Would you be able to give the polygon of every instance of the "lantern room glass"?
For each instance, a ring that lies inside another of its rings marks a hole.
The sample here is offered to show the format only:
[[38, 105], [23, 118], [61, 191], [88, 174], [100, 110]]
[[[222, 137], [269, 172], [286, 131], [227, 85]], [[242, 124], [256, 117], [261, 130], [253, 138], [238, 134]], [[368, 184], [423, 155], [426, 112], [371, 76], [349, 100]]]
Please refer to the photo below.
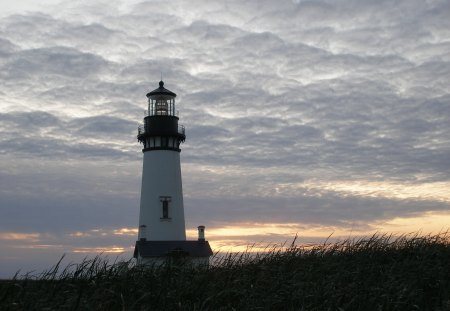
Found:
[[160, 98], [156, 99], [149, 99], [148, 115], [151, 116], [175, 116], [175, 99], [173, 98], [169, 99]]

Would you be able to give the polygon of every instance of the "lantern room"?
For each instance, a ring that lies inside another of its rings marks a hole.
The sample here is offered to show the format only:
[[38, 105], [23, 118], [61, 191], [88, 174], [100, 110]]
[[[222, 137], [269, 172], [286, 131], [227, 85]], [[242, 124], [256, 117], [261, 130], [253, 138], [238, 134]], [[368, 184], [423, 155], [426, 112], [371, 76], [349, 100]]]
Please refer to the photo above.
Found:
[[176, 116], [175, 104], [175, 100], [176, 94], [164, 88], [164, 82], [160, 80], [159, 84], [159, 88], [156, 89], [150, 92], [146, 95], [148, 98], [149, 103], [148, 106], [148, 116]]

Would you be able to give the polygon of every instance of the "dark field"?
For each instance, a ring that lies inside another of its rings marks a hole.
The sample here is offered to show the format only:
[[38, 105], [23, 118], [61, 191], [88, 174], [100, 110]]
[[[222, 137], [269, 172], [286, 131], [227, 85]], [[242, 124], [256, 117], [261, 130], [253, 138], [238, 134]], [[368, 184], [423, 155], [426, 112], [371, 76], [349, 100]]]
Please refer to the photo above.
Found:
[[181, 264], [174, 264], [159, 268], [140, 268], [128, 263], [109, 263], [98, 258], [64, 268], [56, 266], [51, 270], [36, 276], [24, 276], [0, 283], [0, 310], [409, 310], [450, 310], [450, 241], [448, 233], [432, 236], [405, 236], [398, 238], [380, 235], [371, 238], [310, 247], [292, 246], [286, 250], [275, 250], [255, 256], [249, 253], [233, 254], [215, 259], [215, 263], [208, 268], [195, 269]]

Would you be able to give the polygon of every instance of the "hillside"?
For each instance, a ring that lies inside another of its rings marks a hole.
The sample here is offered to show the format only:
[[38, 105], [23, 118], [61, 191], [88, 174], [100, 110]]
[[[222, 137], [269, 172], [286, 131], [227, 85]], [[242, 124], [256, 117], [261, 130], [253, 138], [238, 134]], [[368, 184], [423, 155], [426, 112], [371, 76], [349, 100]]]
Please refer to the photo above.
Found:
[[406, 236], [394, 238], [380, 234], [371, 238], [306, 247], [294, 246], [284, 250], [275, 250], [255, 256], [249, 253], [233, 254], [216, 258], [215, 264], [207, 268], [195, 269], [180, 264], [157, 268], [142, 269], [129, 263], [110, 264], [99, 257], [61, 269], [58, 265], [41, 275], [21, 277], [0, 283], [0, 310], [7, 310], [409, 310], [450, 310], [450, 242], [447, 233], [433, 236]]

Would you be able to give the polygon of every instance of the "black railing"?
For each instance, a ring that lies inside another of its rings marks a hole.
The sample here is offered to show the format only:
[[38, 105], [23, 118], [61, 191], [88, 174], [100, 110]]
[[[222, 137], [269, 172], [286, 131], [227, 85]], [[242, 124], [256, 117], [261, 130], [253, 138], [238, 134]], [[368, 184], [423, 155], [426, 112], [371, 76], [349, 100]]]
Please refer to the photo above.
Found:
[[140, 135], [145, 133], [145, 129], [144, 124], [140, 124], [138, 127], [138, 135]]
[[144, 117], [151, 116], [156, 116], [160, 115], [167, 116], [174, 116], [178, 117], [179, 116], [179, 112], [177, 109], [174, 114], [168, 110], [167, 113], [163, 114], [160, 114], [155, 111], [144, 110]]
[[[145, 125], [144, 124], [140, 124], [138, 127], [138, 136], [146, 133]], [[178, 125], [178, 129], [177, 130], [178, 134], [186, 135], [185, 134], [185, 129], [184, 125]]]

